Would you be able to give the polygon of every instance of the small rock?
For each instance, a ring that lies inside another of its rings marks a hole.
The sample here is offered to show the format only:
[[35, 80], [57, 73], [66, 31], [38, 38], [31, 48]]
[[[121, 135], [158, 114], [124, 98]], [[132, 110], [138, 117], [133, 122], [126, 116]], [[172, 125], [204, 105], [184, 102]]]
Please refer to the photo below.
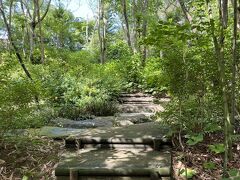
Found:
[[128, 120], [122, 120], [120, 121], [116, 121], [115, 124], [117, 126], [124, 126], [133, 125], [134, 123]]

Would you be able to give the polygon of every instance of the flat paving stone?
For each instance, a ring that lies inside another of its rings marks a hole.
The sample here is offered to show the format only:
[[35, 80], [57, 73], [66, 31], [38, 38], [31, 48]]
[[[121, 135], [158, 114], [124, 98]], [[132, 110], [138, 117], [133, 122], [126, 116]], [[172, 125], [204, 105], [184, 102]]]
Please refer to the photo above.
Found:
[[164, 107], [158, 104], [148, 103], [150, 104], [140, 104], [134, 103], [136, 104], [123, 103], [125, 104], [120, 104], [118, 107], [119, 112], [126, 113], [151, 113], [160, 112], [164, 111]]
[[141, 176], [139, 177], [150, 176], [154, 171], [158, 175], [164, 177], [169, 177], [171, 173], [171, 153], [169, 149], [164, 149], [164, 151], [158, 151], [135, 149], [116, 149], [112, 150], [106, 149], [97, 149], [92, 148], [88, 149], [81, 149], [74, 153], [68, 152], [64, 154], [62, 160], [58, 165], [55, 171], [55, 176], [69, 176], [69, 170], [73, 169], [78, 172], [78, 176]]
[[154, 98], [152, 97], [123, 97], [119, 98], [119, 101], [122, 102], [130, 102], [145, 103], [149, 103], [154, 101]]
[[107, 144], [148, 144], [153, 145], [156, 150], [160, 145], [154, 145], [154, 143], [168, 144], [171, 141], [165, 136], [168, 132], [170, 130], [166, 127], [164, 127], [157, 123], [143, 123], [141, 124], [131, 125], [123, 127], [103, 128], [90, 129], [80, 133], [77, 135], [73, 135], [67, 138], [66, 141], [66, 145], [70, 147], [73, 145], [75, 146], [76, 143], [81, 144], [102, 144], [100, 143]]
[[153, 97], [149, 94], [143, 93], [138, 92], [140, 93], [122, 93], [121, 92], [120, 97]]
[[122, 121], [126, 120], [130, 121], [135, 124], [138, 124], [152, 121], [152, 117], [156, 114], [154, 113], [149, 113], [143, 112], [145, 113], [117, 113], [116, 116], [115, 121]]
[[62, 118], [58, 118], [54, 119], [51, 121], [54, 125], [65, 128], [71, 128], [80, 129], [89, 128], [106, 127], [112, 127], [114, 124], [114, 120], [111, 119], [111, 117], [95, 117], [97, 118], [86, 120], [76, 121], [74, 120]]
[[39, 134], [41, 136], [46, 136], [50, 138], [63, 138], [73, 135], [78, 135], [78, 134], [83, 132], [87, 130], [83, 129], [66, 128], [54, 127], [50, 126], [45, 126], [40, 129]]
[[92, 137], [107, 138], [127, 138], [131, 139], [138, 138], [152, 138], [163, 137], [168, 133], [169, 129], [168, 127], [165, 127], [161, 125], [158, 123], [152, 122], [148, 122], [150, 123], [146, 123], [131, 125], [123, 127], [116, 127], [106, 128], [106, 127], [91, 129], [87, 129], [86, 131], [82, 131], [78, 136], [74, 136], [74, 138]]

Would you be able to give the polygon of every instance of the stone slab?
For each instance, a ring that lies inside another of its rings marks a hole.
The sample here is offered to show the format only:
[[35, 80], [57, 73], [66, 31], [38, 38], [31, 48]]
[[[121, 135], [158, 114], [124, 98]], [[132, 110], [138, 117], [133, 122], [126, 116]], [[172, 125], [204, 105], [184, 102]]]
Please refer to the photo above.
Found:
[[138, 92], [140, 93], [122, 93], [121, 92], [120, 97], [151, 97], [151, 95], [150, 94], [142, 93]]
[[78, 135], [69, 137], [70, 139], [75, 138], [73, 139], [80, 138], [93, 138], [106, 139], [110, 138], [115, 139], [119, 138], [120, 139], [149, 139], [164, 138], [167, 133], [168, 133], [169, 129], [168, 127], [165, 127], [158, 123], [153, 122], [149, 122], [149, 123], [136, 124], [123, 127], [113, 127], [109, 128], [105, 127], [92, 129], [86, 129], [88, 130], [82, 132]]
[[114, 121], [111, 117], [100, 117], [92, 119], [87, 120], [75, 121], [70, 119], [60, 118], [53, 119], [51, 122], [55, 125], [59, 127], [68, 128], [73, 128], [80, 129], [89, 128], [106, 127], [112, 127], [114, 125]]
[[66, 147], [70, 148], [75, 147], [84, 148], [88, 144], [103, 144], [109, 148], [112, 144], [131, 145], [135, 146], [136, 145], [150, 145], [153, 149], [158, 150], [164, 145], [168, 145], [171, 144], [170, 138], [164, 136], [168, 133], [169, 129], [160, 125], [157, 123], [142, 123], [144, 124], [139, 124], [122, 127], [106, 128], [100, 128], [88, 130], [81, 133], [77, 135], [72, 135], [65, 139]]
[[155, 101], [154, 100], [154, 98], [152, 97], [123, 97], [119, 98], [119, 101], [122, 102], [133, 102], [142, 103], [147, 102], [147, 103]]
[[152, 117], [156, 114], [154, 113], [149, 113], [143, 112], [145, 113], [117, 113], [116, 116], [115, 120], [116, 122], [121, 121], [127, 120], [128, 121], [132, 122], [134, 124], [138, 124], [152, 121]]
[[123, 103], [125, 104], [120, 104], [118, 107], [119, 112], [130, 113], [151, 113], [160, 112], [164, 111], [164, 108], [160, 105], [151, 103], [147, 104], [135, 104]]
[[46, 136], [52, 138], [63, 138], [73, 135], [79, 135], [77, 134], [82, 133], [86, 130], [82, 129], [66, 128], [55, 127], [49, 126], [45, 126], [40, 129], [39, 134], [41, 136]]
[[99, 149], [91, 148], [89, 149], [81, 149], [73, 153], [69, 152], [65, 153], [62, 158], [55, 171], [55, 176], [69, 176], [70, 169], [77, 171], [79, 176], [141, 176], [139, 177], [150, 176], [154, 172], [163, 177], [169, 177], [171, 173], [171, 153], [169, 149], [165, 149], [162, 151], [157, 151], [137, 149], [116, 149], [112, 150], [106, 149]]

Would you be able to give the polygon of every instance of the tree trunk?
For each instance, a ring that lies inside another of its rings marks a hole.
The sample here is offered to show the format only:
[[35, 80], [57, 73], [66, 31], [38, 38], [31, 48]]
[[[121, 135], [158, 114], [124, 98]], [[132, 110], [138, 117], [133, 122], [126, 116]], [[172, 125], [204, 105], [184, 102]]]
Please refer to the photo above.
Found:
[[102, 44], [103, 46], [102, 40], [103, 42], [101, 32], [101, 13], [102, 15], [101, 10], [101, 2], [102, 4], [101, 0], [99, 0], [98, 9], [98, 34], [99, 38], [100, 50], [100, 63], [104, 62], [103, 61], [103, 59], [102, 55], [103, 49]]
[[231, 123], [230, 119], [228, 102], [227, 93], [227, 89], [225, 73], [224, 51], [224, 41], [225, 37], [224, 32], [226, 30], [227, 24], [227, 15], [224, 13], [227, 13], [227, 9], [226, 11], [227, 6], [221, 6], [226, 3], [224, 0], [219, 0], [219, 14], [220, 28], [219, 43], [215, 34], [215, 25], [214, 20], [212, 16], [212, 10], [209, 4], [209, 0], [206, 0], [208, 8], [210, 20], [210, 26], [213, 40], [215, 49], [215, 53], [218, 61], [218, 66], [220, 78], [220, 83], [223, 102], [224, 125], [224, 132], [225, 138], [224, 142], [225, 146], [224, 163], [224, 168], [223, 166], [224, 172], [224, 176], [226, 176], [227, 172], [227, 168], [228, 158], [229, 154], [231, 154], [232, 145], [231, 136]]
[[100, 47], [100, 63], [103, 64], [104, 64], [106, 57], [106, 29], [107, 21], [105, 17], [104, 8], [104, 0], [99, 0], [98, 13], [98, 32]]
[[[233, 127], [235, 124], [235, 120], [236, 102], [236, 93], [235, 95], [236, 89], [236, 68], [238, 59], [237, 52], [238, 47], [237, 46], [237, 34], [238, 16], [238, 10], [237, 6], [238, 6], [237, 0], [233, 0], [234, 13], [234, 17], [233, 34], [233, 55], [232, 70], [232, 74], [231, 85], [232, 83], [231, 90], [231, 120]], [[235, 128], [232, 128], [232, 132], [234, 129]]]
[[[142, 37], [143, 39], [146, 38], [147, 34], [147, 26], [148, 22], [146, 17], [143, 18], [142, 31]], [[144, 43], [142, 53], [142, 66], [144, 67], [146, 62], [147, 54], [147, 47]], [[143, 12], [143, 16], [145, 16], [149, 13], [147, 12], [148, 10], [148, 0], [144, 0]]]
[[103, 0], [102, 5], [102, 11], [103, 25], [103, 42], [102, 40], [103, 44], [103, 53], [102, 51], [103, 55], [101, 56], [103, 56], [102, 60], [102, 64], [105, 63], [106, 59], [106, 39], [107, 25], [107, 20], [105, 14], [104, 0]]
[[12, 46], [14, 50], [16, 56], [18, 60], [18, 61], [26, 75], [30, 80], [33, 80], [30, 73], [29, 72], [24, 63], [22, 58], [16, 45], [15, 44], [13, 38], [12, 40], [11, 29], [7, 21], [7, 19], [4, 11], [3, 6], [2, 0], [0, 0], [0, 11], [2, 15], [4, 23], [6, 27], [8, 35], [8, 40], [9, 38], [10, 43]]
[[38, 21], [39, 23], [38, 22], [40, 41], [41, 55], [41, 62], [43, 65], [45, 60], [44, 58], [45, 54], [44, 56], [44, 44], [43, 39], [42, 24], [40, 18], [40, 9], [39, 2], [40, 1], [36, 0], [35, 1], [37, 12]]
[[85, 37], [86, 44], [88, 44], [89, 40], [89, 20], [87, 16], [86, 26]]
[[138, 13], [138, 8], [136, 0], [133, 0], [133, 7], [132, 5], [133, 13], [134, 20], [133, 27], [133, 40], [134, 38], [133, 43], [134, 43], [133, 48], [134, 53], [140, 52], [139, 51], [139, 47], [138, 42], [139, 36], [140, 20]]
[[[36, 26], [40, 23], [39, 27], [40, 26], [41, 28], [41, 22], [43, 21], [47, 14], [51, 3], [51, 0], [48, 1], [47, 7], [45, 11], [41, 17], [40, 16], [40, 9], [39, 2], [38, 0], [34, 0], [33, 7], [33, 14], [31, 14], [30, 9], [28, 6], [28, 4], [22, 0], [21, 1], [21, 3], [24, 4], [25, 7], [29, 17], [31, 20], [31, 22], [29, 24], [29, 47], [30, 45], [29, 52], [29, 58], [32, 63], [35, 63], [34, 55], [35, 43], [37, 39], [35, 32]], [[44, 45], [41, 45], [41, 57], [43, 63], [44, 53]], [[41, 30], [39, 28], [40, 32], [40, 37], [43, 38]], [[41, 41], [41, 44], [43, 44], [43, 39], [39, 41]]]
[[183, 0], [178, 0], [179, 5], [180, 4], [182, 11], [184, 14], [184, 16], [188, 23], [189, 21], [189, 24], [192, 20], [192, 18], [187, 9], [185, 5]]
[[127, 13], [127, 9], [126, 0], [122, 0], [122, 6], [124, 19], [126, 28], [127, 42], [129, 47], [132, 52], [133, 52], [132, 44], [131, 39], [130, 33], [129, 22]]

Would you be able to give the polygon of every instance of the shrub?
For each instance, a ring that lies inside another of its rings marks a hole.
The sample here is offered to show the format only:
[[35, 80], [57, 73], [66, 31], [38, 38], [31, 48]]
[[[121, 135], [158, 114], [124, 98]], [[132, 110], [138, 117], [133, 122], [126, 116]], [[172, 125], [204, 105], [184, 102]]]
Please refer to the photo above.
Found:
[[167, 105], [166, 110], [165, 112], [161, 113], [161, 117], [165, 120], [163, 122], [171, 126], [171, 128], [173, 132], [177, 132], [180, 130], [188, 133], [211, 132], [216, 131], [214, 130], [219, 130], [219, 125], [221, 124], [222, 120], [222, 111], [221, 104], [219, 103], [210, 98], [206, 98], [205, 102], [200, 102], [196, 97], [192, 96], [191, 95], [188, 99], [184, 99], [181, 103], [178, 99], [174, 99]]
[[121, 61], [123, 60], [130, 59], [131, 57], [131, 53], [129, 48], [126, 42], [125, 42], [121, 40], [117, 40], [116, 42], [111, 44], [112, 45], [109, 45], [107, 53], [107, 58], [110, 60], [117, 60]]
[[167, 75], [163, 72], [162, 67], [162, 59], [153, 57], [148, 59], [144, 68], [143, 73], [143, 79], [144, 87], [147, 89], [154, 91], [160, 92], [167, 89], [169, 80], [168, 79]]

